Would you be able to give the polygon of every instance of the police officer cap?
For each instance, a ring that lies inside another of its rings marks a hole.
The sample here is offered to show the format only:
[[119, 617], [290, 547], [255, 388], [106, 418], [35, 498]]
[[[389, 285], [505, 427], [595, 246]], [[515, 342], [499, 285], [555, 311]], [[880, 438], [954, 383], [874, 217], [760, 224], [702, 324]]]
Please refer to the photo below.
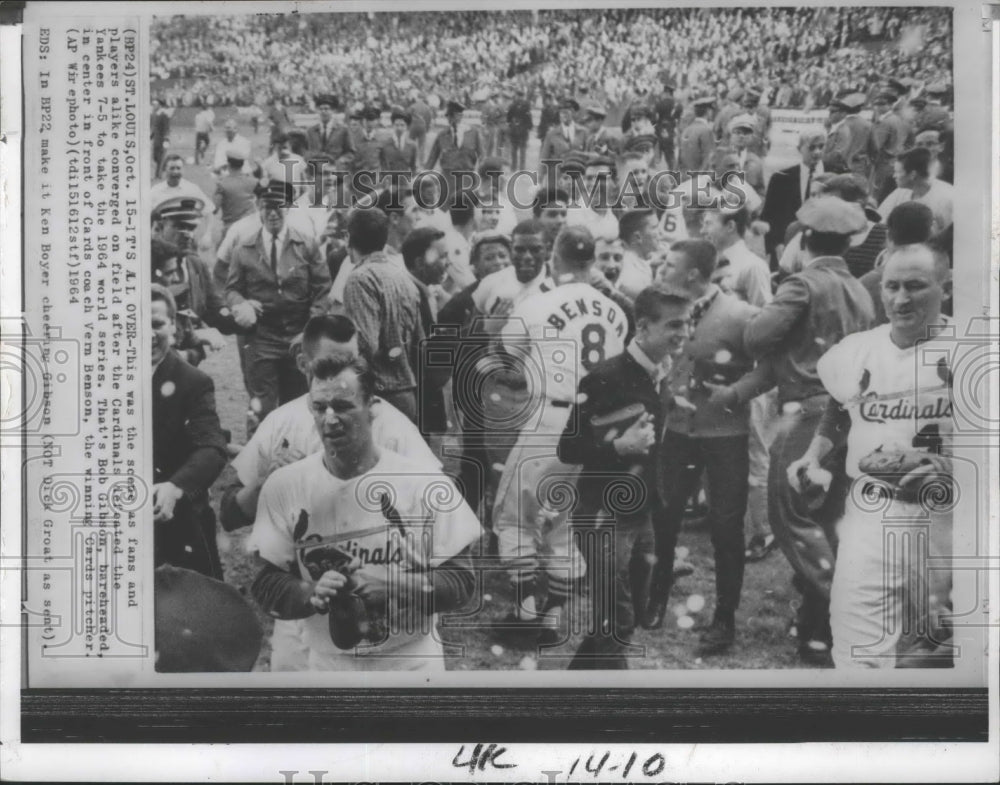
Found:
[[796, 218], [803, 226], [822, 233], [849, 235], [857, 233], [866, 228], [867, 224], [864, 212], [859, 204], [847, 202], [837, 196], [820, 196], [809, 200], [797, 211]]
[[365, 106], [362, 111], [362, 118], [369, 121], [381, 119], [381, 114], [380, 110], [373, 106]]
[[628, 152], [636, 151], [641, 152], [647, 152], [653, 148], [657, 142], [657, 137], [652, 134], [640, 134], [628, 139], [625, 146], [625, 151]]
[[693, 106], [711, 106], [715, 105], [716, 101], [715, 97], [708, 96], [706, 97], [698, 98], [693, 101]]
[[560, 102], [559, 109], [564, 110], [570, 110], [574, 112], [579, 111], [580, 107], [579, 103], [575, 99], [571, 98], [565, 98]]
[[586, 167], [587, 159], [587, 155], [584, 151], [576, 150], [571, 150], [564, 157], [561, 166], [562, 173], [575, 172], [583, 173]]
[[164, 220], [171, 220], [177, 222], [194, 224], [200, 219], [205, 203], [203, 199], [192, 197], [173, 197], [164, 201], [153, 210], [153, 218]]
[[391, 110], [391, 121], [394, 122], [398, 119], [403, 120], [408, 126], [411, 121], [411, 115], [403, 108], [399, 106], [393, 106]]
[[466, 110], [466, 106], [459, 102], [454, 100], [450, 100], [447, 105], [447, 114], [450, 115], [463, 112]]
[[730, 132], [736, 129], [745, 129], [751, 132], [755, 131], [757, 126], [756, 119], [752, 116], [748, 114], [742, 114], [733, 118], [728, 125], [728, 129]]
[[292, 184], [278, 180], [272, 180], [266, 185], [259, 186], [256, 191], [256, 195], [262, 207], [287, 207], [291, 205], [293, 201], [294, 192]]
[[748, 88], [744, 96], [744, 103], [758, 103], [761, 98], [761, 93], [758, 89], [754, 88]]
[[317, 108], [326, 105], [335, 110], [340, 107], [340, 102], [337, 96], [330, 94], [321, 94], [316, 96], [314, 100]]
[[586, 114], [592, 117], [600, 119], [606, 118], [607, 114], [606, 110], [598, 104], [589, 104], [585, 109]]
[[927, 104], [927, 100], [926, 96], [921, 95], [910, 99], [909, 103], [915, 107], [922, 107]]
[[892, 104], [897, 100], [898, 94], [891, 90], [883, 89], [876, 94], [874, 98], [874, 102]]

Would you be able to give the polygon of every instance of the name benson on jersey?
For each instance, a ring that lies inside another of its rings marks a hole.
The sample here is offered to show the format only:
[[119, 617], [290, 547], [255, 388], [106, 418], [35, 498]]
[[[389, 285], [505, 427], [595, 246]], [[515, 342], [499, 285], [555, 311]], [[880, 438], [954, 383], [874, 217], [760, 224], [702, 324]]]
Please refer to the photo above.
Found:
[[623, 338], [627, 332], [627, 324], [619, 318], [619, 308], [604, 309], [604, 304], [598, 299], [587, 300], [586, 298], [579, 298], [572, 302], [563, 302], [556, 311], [551, 312], [545, 321], [557, 330], [563, 330], [569, 323], [589, 316], [602, 318], [613, 327], [618, 337]]

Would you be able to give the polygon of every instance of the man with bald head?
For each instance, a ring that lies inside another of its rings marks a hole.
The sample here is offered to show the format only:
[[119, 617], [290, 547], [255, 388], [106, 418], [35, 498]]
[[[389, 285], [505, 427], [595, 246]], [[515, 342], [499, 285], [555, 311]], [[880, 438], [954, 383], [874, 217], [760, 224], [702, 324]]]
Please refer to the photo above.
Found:
[[[953, 499], [950, 436], [952, 429], [951, 374], [945, 359], [950, 353], [942, 305], [950, 293], [951, 277], [947, 257], [922, 243], [892, 249], [883, 268], [881, 298], [890, 323], [845, 337], [820, 358], [816, 372], [832, 399], [805, 454], [787, 468], [788, 481], [793, 485], [822, 480], [820, 462], [833, 447], [835, 433], [848, 430], [846, 471], [853, 485], [838, 527], [839, 547], [831, 591], [830, 615], [836, 668], [893, 668], [904, 658], [911, 665], [920, 652], [919, 667], [950, 667], [951, 654], [942, 618], [950, 591], [951, 572], [940, 567], [951, 556], [951, 506], [940, 499]], [[927, 556], [935, 561], [934, 570], [918, 560], [906, 542], [926, 541]], [[905, 467], [896, 477], [878, 470], [891, 457]], [[923, 359], [941, 357], [937, 364]]]

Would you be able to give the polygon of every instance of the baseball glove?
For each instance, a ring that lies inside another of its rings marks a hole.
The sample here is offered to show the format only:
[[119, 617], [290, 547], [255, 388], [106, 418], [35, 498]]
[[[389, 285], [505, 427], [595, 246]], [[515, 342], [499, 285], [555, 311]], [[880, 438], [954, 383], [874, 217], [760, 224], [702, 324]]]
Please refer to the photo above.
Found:
[[921, 465], [926, 465], [932, 462], [928, 453], [915, 451], [884, 451], [879, 448], [860, 459], [859, 468], [861, 472], [894, 487], [898, 487], [899, 481]]

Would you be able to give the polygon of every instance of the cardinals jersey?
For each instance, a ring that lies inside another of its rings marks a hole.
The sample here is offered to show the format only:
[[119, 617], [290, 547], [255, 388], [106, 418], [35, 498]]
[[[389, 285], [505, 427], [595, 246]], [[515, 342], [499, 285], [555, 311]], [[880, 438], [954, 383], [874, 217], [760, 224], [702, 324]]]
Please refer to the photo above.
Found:
[[[817, 366], [819, 378], [830, 393], [850, 414], [851, 426], [848, 436], [847, 474], [856, 479], [859, 475], [858, 461], [880, 447], [884, 451], [949, 451], [953, 426], [950, 372], [944, 359], [950, 348], [948, 339], [933, 339], [906, 349], [899, 349], [890, 338], [891, 325], [885, 324], [868, 331], [847, 336], [819, 359]], [[935, 364], [924, 359], [941, 358]]]
[[529, 392], [551, 401], [572, 402], [575, 398], [579, 381], [595, 364], [624, 351], [629, 321], [620, 306], [588, 284], [575, 282], [526, 298], [512, 313], [501, 333], [501, 340], [509, 353], [524, 358], [524, 371], [529, 383]]
[[[252, 536], [253, 546], [265, 560], [287, 571], [296, 565], [303, 578], [312, 575], [308, 565], [317, 559], [314, 551], [334, 547], [367, 567], [394, 569], [434, 568], [453, 557], [481, 536], [481, 528], [472, 510], [461, 500], [452, 482], [439, 471], [409, 461], [385, 450], [372, 470], [348, 480], [336, 477], [325, 467], [323, 451], [273, 472], [262, 489]], [[394, 628], [385, 642], [378, 644], [363, 643], [353, 651], [339, 650], [331, 640], [327, 615], [316, 614], [302, 621], [303, 639], [309, 649], [310, 670], [341, 670], [406, 669], [406, 656], [414, 669], [426, 664], [427, 658], [441, 657], [441, 647], [433, 632], [434, 616], [426, 628]]]
[[[248, 443], [232, 461], [240, 482], [247, 488], [258, 488], [274, 470], [322, 450], [322, 444], [306, 394], [274, 410], [266, 416]], [[440, 468], [441, 464], [411, 420], [389, 403], [376, 398], [372, 405], [372, 437], [376, 446], [394, 452], [429, 470]]]

